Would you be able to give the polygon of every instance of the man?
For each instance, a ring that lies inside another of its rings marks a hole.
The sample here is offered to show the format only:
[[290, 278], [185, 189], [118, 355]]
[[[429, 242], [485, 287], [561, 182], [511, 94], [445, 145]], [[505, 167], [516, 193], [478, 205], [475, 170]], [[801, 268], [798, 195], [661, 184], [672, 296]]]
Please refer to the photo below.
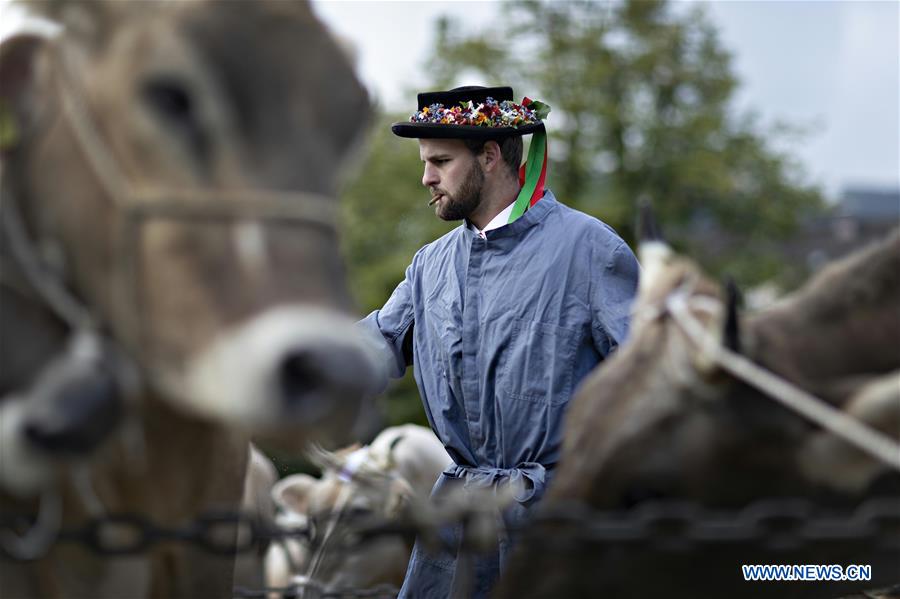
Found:
[[[516, 504], [504, 516], [508, 523], [518, 524], [543, 493], [560, 450], [562, 415], [577, 383], [625, 339], [630, 305], [636, 292], [639, 268], [631, 250], [608, 225], [559, 203], [543, 185], [546, 173], [546, 136], [542, 119], [550, 109], [539, 102], [512, 103], [512, 88], [466, 87], [418, 95], [419, 111], [406, 123], [395, 123], [391, 130], [400, 137], [418, 138], [424, 169], [422, 184], [430, 190], [437, 217], [465, 221], [461, 226], [419, 250], [388, 302], [361, 322], [381, 347], [391, 376], [399, 377], [411, 363], [429, 423], [454, 461], [434, 486], [433, 496], [444, 493], [455, 484], [484, 489], [499, 484], [514, 484]], [[456, 553], [429, 554], [416, 543], [400, 597], [486, 597], [510, 548], [502, 538], [497, 552], [474, 559], [474, 576], [458, 567]], [[528, 161], [520, 173], [523, 134], [534, 133]], [[460, 545], [460, 529], [445, 531], [451, 546]]]

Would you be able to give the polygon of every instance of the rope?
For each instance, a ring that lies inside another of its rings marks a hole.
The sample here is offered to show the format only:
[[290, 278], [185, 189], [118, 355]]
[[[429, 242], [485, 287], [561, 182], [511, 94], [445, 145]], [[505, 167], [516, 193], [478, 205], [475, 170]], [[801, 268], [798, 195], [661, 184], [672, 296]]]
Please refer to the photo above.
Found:
[[894, 469], [900, 471], [900, 445], [882, 433], [870, 427], [754, 363], [743, 356], [725, 347], [705, 331], [690, 312], [688, 293], [681, 289], [666, 299], [666, 309], [690, 339], [707, 357], [740, 380], [756, 388], [782, 404]]
[[[303, 580], [312, 581], [323, 559], [326, 547], [334, 532], [352, 495], [352, 488], [350, 484], [344, 484], [342, 487], [335, 505], [334, 515], [329, 520], [328, 526], [321, 542], [312, 557]], [[301, 590], [301, 598], [305, 590], [305, 589]]]
[[10, 528], [4, 527], [0, 529], [0, 546], [6, 554], [17, 560], [26, 561], [37, 559], [45, 555], [56, 541], [62, 522], [62, 499], [55, 489], [43, 491], [40, 498], [37, 517], [32, 526], [23, 534], [19, 536]]
[[96, 329], [96, 323], [89, 310], [63, 286], [59, 278], [49, 273], [36, 253], [34, 246], [27, 237], [24, 223], [15, 200], [11, 195], [7, 185], [2, 185], [0, 191], [0, 209], [3, 232], [9, 243], [14, 263], [18, 265], [28, 284], [63, 322], [73, 331]]

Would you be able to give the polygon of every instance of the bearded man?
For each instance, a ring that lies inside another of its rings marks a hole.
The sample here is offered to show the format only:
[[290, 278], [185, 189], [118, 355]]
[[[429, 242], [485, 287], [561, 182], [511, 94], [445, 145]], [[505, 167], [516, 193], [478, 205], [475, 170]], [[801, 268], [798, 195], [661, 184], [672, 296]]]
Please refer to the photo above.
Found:
[[[419, 139], [424, 186], [430, 190], [437, 217], [464, 221], [459, 227], [419, 250], [387, 304], [360, 322], [383, 352], [388, 374], [398, 378], [412, 364], [428, 421], [454, 461], [434, 484], [433, 497], [459, 484], [468, 489], [512, 484], [516, 503], [502, 514], [506, 524], [519, 525], [544, 492], [561, 449], [561, 426], [566, 407], [577, 384], [626, 338], [630, 306], [637, 290], [639, 267], [631, 250], [607, 224], [561, 204], [544, 185], [546, 173], [546, 105], [526, 99], [516, 105], [510, 87], [467, 87], [418, 95], [418, 111], [406, 122], [391, 125], [396, 136]], [[458, 566], [459, 549], [431, 555], [416, 543], [400, 596], [418, 598], [487, 597], [510, 550], [509, 535], [500, 535], [497, 551], [475, 555], [471, 569]], [[443, 532], [450, 546], [461, 547], [461, 526]], [[522, 135], [534, 133], [527, 163], [520, 169], [523, 148]]]

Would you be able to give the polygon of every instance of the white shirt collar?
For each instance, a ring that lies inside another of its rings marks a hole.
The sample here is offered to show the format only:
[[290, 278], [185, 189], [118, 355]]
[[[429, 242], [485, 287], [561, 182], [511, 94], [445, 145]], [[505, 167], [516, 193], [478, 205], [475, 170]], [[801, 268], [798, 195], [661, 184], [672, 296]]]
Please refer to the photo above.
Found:
[[471, 225], [473, 230], [475, 230], [483, 239], [487, 231], [499, 228], [506, 225], [508, 223], [509, 217], [513, 209], [515, 202], [512, 202], [503, 210], [499, 213], [487, 224], [483, 230], [478, 230], [473, 223]]

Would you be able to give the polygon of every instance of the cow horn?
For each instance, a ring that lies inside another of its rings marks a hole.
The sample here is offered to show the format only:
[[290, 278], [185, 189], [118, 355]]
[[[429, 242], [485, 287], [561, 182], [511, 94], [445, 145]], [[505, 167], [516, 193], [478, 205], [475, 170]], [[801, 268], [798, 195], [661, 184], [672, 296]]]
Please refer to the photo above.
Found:
[[725, 286], [726, 294], [726, 317], [724, 323], [723, 338], [723, 342], [726, 348], [739, 353], [741, 349], [739, 317], [739, 306], [741, 299], [741, 294], [734, 280], [730, 276], [726, 278]]
[[394, 470], [396, 463], [394, 453], [397, 446], [406, 436], [401, 434], [394, 438], [389, 445], [387, 456], [386, 471]]
[[305, 453], [307, 460], [323, 471], [328, 470], [339, 470], [343, 464], [343, 460], [335, 453], [324, 449], [321, 445], [314, 443], [307, 448]]
[[637, 227], [638, 239], [640, 243], [653, 242], [664, 242], [652, 208], [652, 203], [648, 198], [644, 197], [639, 202], [639, 206]]
[[638, 256], [642, 269], [639, 286], [642, 290], [649, 288], [653, 281], [657, 279], [670, 258], [672, 251], [668, 244], [663, 240], [656, 222], [649, 199], [645, 198], [639, 202], [639, 213], [637, 227], [639, 243], [638, 250]]

